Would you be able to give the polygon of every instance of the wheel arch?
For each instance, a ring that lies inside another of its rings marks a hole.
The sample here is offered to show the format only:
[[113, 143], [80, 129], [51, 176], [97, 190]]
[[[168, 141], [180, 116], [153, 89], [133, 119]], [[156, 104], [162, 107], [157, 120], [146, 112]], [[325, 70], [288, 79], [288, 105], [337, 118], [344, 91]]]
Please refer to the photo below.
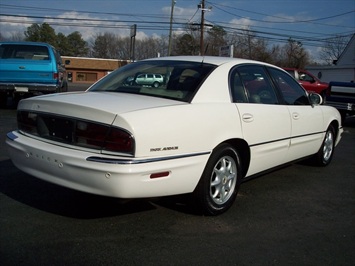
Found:
[[[249, 168], [251, 155], [250, 154], [250, 149], [248, 144], [245, 140], [236, 138], [234, 139], [229, 139], [221, 143], [220, 144], [226, 143], [233, 147], [238, 153], [240, 157], [240, 159], [242, 166], [242, 173], [243, 177], [245, 177], [247, 173]], [[217, 148], [219, 146], [218, 144]]]
[[328, 127], [331, 126], [332, 126], [335, 132], [334, 132], [336, 140], [336, 141], [338, 140], [339, 126], [339, 122], [337, 120], [333, 120]]

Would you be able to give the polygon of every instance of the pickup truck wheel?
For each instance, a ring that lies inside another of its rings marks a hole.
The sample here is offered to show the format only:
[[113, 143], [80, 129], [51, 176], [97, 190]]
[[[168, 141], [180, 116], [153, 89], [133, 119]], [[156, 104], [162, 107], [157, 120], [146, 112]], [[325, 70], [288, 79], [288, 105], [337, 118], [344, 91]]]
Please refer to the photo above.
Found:
[[316, 155], [315, 153], [314, 160], [316, 165], [321, 166], [327, 166], [331, 161], [333, 156], [335, 145], [335, 132], [333, 126], [329, 126], [329, 127], [326, 132], [324, 139], [320, 148]]
[[198, 208], [206, 215], [217, 215], [222, 213], [229, 209], [235, 201], [240, 183], [241, 175], [241, 164], [237, 151], [229, 145], [225, 144], [222, 144], [213, 152], [206, 166], [199, 182], [194, 192], [194, 195], [197, 201]]

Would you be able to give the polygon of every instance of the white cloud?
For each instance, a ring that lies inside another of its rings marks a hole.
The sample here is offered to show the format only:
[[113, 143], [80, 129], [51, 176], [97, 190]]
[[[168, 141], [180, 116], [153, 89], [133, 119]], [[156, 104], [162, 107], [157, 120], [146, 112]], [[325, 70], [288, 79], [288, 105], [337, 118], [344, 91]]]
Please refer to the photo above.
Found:
[[0, 22], [0, 31], [2, 36], [6, 38], [10, 38], [19, 34], [23, 34], [30, 25], [35, 22], [32, 19], [24, 17], [23, 17], [2, 16], [1, 15]]
[[[77, 31], [81, 33], [83, 39], [86, 40], [90, 39], [92, 37], [104, 32], [111, 32], [116, 35], [125, 36], [129, 36], [130, 32], [127, 25], [120, 22], [102, 21], [102, 19], [98, 17], [93, 17], [86, 14], [79, 13], [75, 12], [67, 12], [62, 14], [54, 19], [47, 19], [43, 20], [50, 25], [55, 29], [56, 33], [60, 32], [67, 35], [75, 31]], [[58, 18], [62, 18], [65, 20], [58, 20]]]
[[303, 13], [299, 13], [299, 14], [291, 16], [292, 15], [280, 14], [276, 14], [272, 16], [266, 16], [264, 20], [268, 22], [273, 22], [277, 23], [280, 22], [285, 23], [285, 22], [289, 23], [299, 21], [304, 21], [311, 20], [312, 18]]
[[246, 29], [244, 30], [250, 29], [250, 27], [255, 25], [255, 22], [252, 21], [248, 18], [243, 18], [239, 19], [234, 19], [229, 22], [229, 23], [234, 24], [237, 28]]

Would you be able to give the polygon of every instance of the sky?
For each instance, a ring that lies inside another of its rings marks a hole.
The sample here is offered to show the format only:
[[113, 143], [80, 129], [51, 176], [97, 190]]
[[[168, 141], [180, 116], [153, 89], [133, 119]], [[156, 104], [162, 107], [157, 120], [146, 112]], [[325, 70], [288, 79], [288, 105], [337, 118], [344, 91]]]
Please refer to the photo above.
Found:
[[[283, 45], [291, 38], [302, 43], [315, 60], [326, 38], [337, 36], [350, 36], [355, 33], [355, 0], [214, 0], [206, 1], [204, 14], [206, 29], [213, 25], [222, 26], [228, 34], [236, 34], [248, 29], [258, 36], [267, 40], [270, 45], [278, 44]], [[169, 35], [171, 14], [172, 0], [34, 0], [0, 0], [0, 29], [1, 35], [7, 38], [21, 34], [33, 23], [48, 23], [57, 33], [61, 32], [66, 35], [78, 30], [86, 41], [91, 41], [99, 34], [110, 32], [124, 37], [130, 36], [132, 25], [137, 25], [136, 38], [141, 38]], [[173, 34], [180, 34], [188, 24], [200, 24], [202, 11], [197, 7], [201, 0], [175, 0], [172, 19], [172, 28]]]

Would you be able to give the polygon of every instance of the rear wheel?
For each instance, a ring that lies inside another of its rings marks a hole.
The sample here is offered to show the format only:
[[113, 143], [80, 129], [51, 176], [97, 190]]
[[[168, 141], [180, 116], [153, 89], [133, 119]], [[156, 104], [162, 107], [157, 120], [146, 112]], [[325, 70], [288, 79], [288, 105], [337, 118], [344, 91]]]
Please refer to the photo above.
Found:
[[328, 165], [331, 161], [334, 153], [335, 141], [335, 131], [333, 127], [334, 126], [329, 126], [329, 127], [326, 132], [325, 137], [321, 146], [316, 155], [315, 153], [314, 160], [316, 165], [320, 166], [324, 166]]
[[198, 207], [200, 208], [204, 214], [211, 215], [217, 215], [224, 212], [231, 207], [236, 198], [240, 182], [241, 174], [241, 164], [237, 151], [229, 145], [223, 144], [215, 149], [210, 158], [202, 175], [198, 185], [194, 191], [194, 195], [197, 200]]

